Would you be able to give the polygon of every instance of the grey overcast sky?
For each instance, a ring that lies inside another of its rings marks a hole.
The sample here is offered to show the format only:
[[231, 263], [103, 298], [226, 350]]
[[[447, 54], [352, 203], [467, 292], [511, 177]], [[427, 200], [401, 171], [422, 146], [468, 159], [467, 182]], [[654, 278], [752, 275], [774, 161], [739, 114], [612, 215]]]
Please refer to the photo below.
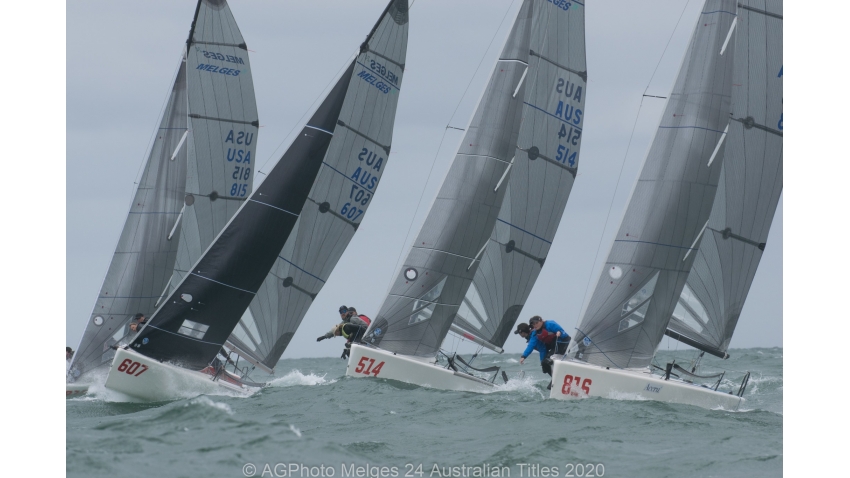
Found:
[[[176, 70], [195, 7], [195, 0], [147, 0], [142, 2], [88, 1], [67, 2], [66, 95], [66, 342], [75, 347], [84, 329], [125, 219], [136, 180]], [[339, 304], [353, 305], [373, 318], [447, 171], [463, 133], [446, 127], [466, 128], [521, 1], [517, 0], [417, 0], [411, 9], [409, 47], [390, 158], [379, 189], [360, 228], [282, 358], [338, 355], [342, 343], [314, 341], [334, 324]], [[572, 332], [592, 278], [604, 260], [665, 103], [642, 95], [668, 95], [703, 2], [662, 0], [643, 2], [609, 0], [592, 4], [586, 11], [588, 82], [580, 172], [546, 264], [520, 317], [525, 320], [533, 314], [555, 320]], [[230, 5], [249, 49], [261, 125], [256, 163], [266, 172], [277, 160], [318, 99], [362, 41], [385, 6], [385, 0], [264, 1], [231, 0]], [[781, 200], [763, 258], [730, 347], [783, 346], [783, 256], [782, 205]], [[525, 344], [512, 335], [504, 349], [519, 353]], [[633, 124], [635, 133], [626, 155]]]

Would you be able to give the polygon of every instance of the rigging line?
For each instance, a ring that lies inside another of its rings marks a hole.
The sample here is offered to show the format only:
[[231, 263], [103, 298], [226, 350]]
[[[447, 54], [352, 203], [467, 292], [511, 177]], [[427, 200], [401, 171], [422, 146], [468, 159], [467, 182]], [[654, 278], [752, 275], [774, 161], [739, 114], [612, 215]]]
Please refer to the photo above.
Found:
[[688, 0], [685, 5], [670, 36], [666, 45], [652, 74], [643, 95], [647, 95], [646, 94], [652, 82], [660, 64], [664, 57], [671, 41], [676, 32], [686, 10], [690, 3], [690, 0]]
[[[432, 176], [433, 170], [440, 152], [449, 128], [461, 130], [448, 125], [444, 130], [423, 188], [414, 213], [411, 218], [411, 221], [395, 265], [391, 272], [393, 274], [387, 282], [386, 294], [390, 292], [393, 282], [393, 278], [397, 271], [407, 244], [416, 217], [429, 182]], [[496, 37], [501, 29], [516, 0], [512, 0], [501, 21], [483, 54], [475, 71], [471, 77], [450, 118], [446, 124], [450, 125], [468, 91]]]
[[[613, 206], [614, 199], [620, 183], [622, 179], [625, 163], [628, 156], [640, 115], [645, 97], [650, 97], [661, 98], [653, 95], [647, 95], [648, 90], [673, 37], [691, 0], [688, 0], [685, 5], [661, 55], [642, 95], [641, 100], [623, 160], [615, 187], [615, 192], [609, 205], [609, 209], [606, 215], [605, 224], [594, 258], [594, 262], [591, 270], [591, 274], [597, 269], [596, 264], [597, 263], [604, 236], [607, 229], [608, 223]], [[579, 311], [576, 317], [576, 327], [581, 319], [582, 309], [587, 300], [587, 296], [592, 278], [587, 281], [586, 289], [583, 295], [583, 300], [579, 305]]]

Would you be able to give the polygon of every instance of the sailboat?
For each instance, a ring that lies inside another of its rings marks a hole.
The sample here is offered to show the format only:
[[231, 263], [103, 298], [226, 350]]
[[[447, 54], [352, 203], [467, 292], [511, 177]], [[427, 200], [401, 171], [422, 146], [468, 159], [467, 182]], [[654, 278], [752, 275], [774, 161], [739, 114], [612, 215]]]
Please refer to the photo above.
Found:
[[492, 389], [499, 369], [476, 369], [457, 355], [444, 352], [440, 347], [450, 330], [488, 348], [500, 351], [546, 258], [576, 176], [581, 139], [586, 82], [583, 5], [579, 2], [555, 2], [524, 0], [456, 156], [423, 225], [378, 314], [364, 335], [362, 344], [352, 344], [346, 375], [354, 377], [378, 377], [449, 390], [484, 391]]
[[78, 392], [82, 383], [91, 382], [95, 373], [112, 363], [116, 345], [129, 340], [135, 334], [130, 325], [137, 313], [148, 313], [160, 305], [172, 287], [173, 277], [190, 267], [181, 264], [206, 249], [251, 191], [259, 123], [247, 47], [225, 0], [199, 0], [175, 80], [114, 254], [70, 367], [68, 377], [81, 374], [80, 382], [65, 386]]
[[[707, 0], [654, 141], [603, 270], [578, 327], [575, 345], [554, 365], [551, 398], [563, 399], [624, 394], [655, 400], [734, 410], [741, 405], [750, 373], [745, 374], [739, 386], [730, 391], [718, 390], [725, 373], [704, 376], [672, 362], [661, 368], [651, 362], [664, 335], [722, 358], [728, 357], [726, 351], [763, 250], [782, 186], [782, 0]], [[696, 382], [710, 380], [711, 386]]]
[[[298, 220], [311, 218], [308, 204], [321, 199], [317, 208], [320, 214], [340, 215], [339, 210], [352, 208], [340, 202], [351, 186], [337, 184], [333, 174], [367, 145], [389, 145], [402, 73], [389, 71], [375, 60], [400, 52], [403, 62], [407, 36], [408, 5], [406, 0], [392, 0], [360, 47], [359, 51], [310, 119], [259, 188], [246, 194], [237, 211], [186, 271], [175, 267], [174, 286], [166, 289], [159, 307], [142, 329], [127, 345], [117, 346], [105, 386], [140, 399], [157, 400], [173, 398], [188, 389], [195, 393], [211, 393], [225, 389], [239, 393], [250, 393], [263, 385], [227, 371], [224, 366], [233, 352], [242, 353], [227, 345], [229, 339], [291, 237], [297, 237]], [[236, 192], [242, 196], [241, 186]], [[392, 80], [382, 78], [392, 75]]]

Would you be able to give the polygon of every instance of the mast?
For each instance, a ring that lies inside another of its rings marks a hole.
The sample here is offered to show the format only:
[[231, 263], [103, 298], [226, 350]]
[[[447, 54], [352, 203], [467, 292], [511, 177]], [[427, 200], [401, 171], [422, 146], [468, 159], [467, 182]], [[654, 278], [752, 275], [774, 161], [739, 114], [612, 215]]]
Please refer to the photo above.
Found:
[[408, 0], [394, 0], [389, 3], [362, 45], [354, 63], [354, 80], [349, 87], [347, 96], [358, 100], [344, 103], [333, 140], [293, 232], [281, 250], [269, 274], [229, 340], [244, 354], [271, 370], [277, 363], [316, 296], [321, 290], [363, 220], [387, 166], [407, 49], [408, 27]]
[[496, 224], [481, 257], [473, 282], [455, 319], [455, 323], [499, 347], [503, 346], [510, 334], [546, 260], [572, 188], [578, 168], [587, 88], [584, 19], [584, 6], [573, 2], [567, 10], [550, 2], [536, 2], [532, 16], [529, 63], [524, 79], [526, 87], [518, 145], [506, 178], [496, 188], [505, 188], [505, 195]]
[[617, 234], [596, 287], [575, 335], [576, 341], [572, 349], [579, 358], [598, 365], [625, 368], [645, 367], [649, 365], [662, 338], [693, 263], [697, 246], [707, 223], [718, 184], [725, 146], [721, 142], [729, 116], [734, 51], [725, 48], [735, 17], [736, 3], [732, 0], [707, 0], [697, 23], [674, 87]]
[[739, 2], [736, 21], [736, 41], [734, 48], [732, 107], [720, 180], [711, 215], [684, 290], [675, 309], [666, 334], [698, 349], [728, 357], [726, 353], [766, 244], [770, 228], [782, 190], [783, 178], [782, 88], [783, 44], [782, 1], [762, 1], [748, 0]]

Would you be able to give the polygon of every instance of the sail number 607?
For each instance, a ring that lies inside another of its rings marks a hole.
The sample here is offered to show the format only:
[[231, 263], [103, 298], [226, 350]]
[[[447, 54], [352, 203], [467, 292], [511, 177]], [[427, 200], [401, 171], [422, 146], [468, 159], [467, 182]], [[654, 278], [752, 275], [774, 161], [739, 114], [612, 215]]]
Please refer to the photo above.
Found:
[[571, 375], [565, 375], [564, 382], [561, 390], [563, 395], [579, 396], [578, 390], [572, 390], [573, 386], [579, 389], [579, 384], [581, 384], [580, 388], [586, 396], [590, 394], [590, 387], [592, 383], [592, 379], [585, 378], [583, 382], [581, 381], [581, 377], [575, 377]]
[[372, 374], [373, 376], [377, 377], [381, 370], [385, 362], [381, 361], [377, 366], [373, 368], [376, 360], [363, 356], [359, 361], [354, 373], [360, 373], [366, 375]]
[[145, 365], [127, 358], [122, 361], [117, 370], [137, 377], [146, 371], [149, 368]]

